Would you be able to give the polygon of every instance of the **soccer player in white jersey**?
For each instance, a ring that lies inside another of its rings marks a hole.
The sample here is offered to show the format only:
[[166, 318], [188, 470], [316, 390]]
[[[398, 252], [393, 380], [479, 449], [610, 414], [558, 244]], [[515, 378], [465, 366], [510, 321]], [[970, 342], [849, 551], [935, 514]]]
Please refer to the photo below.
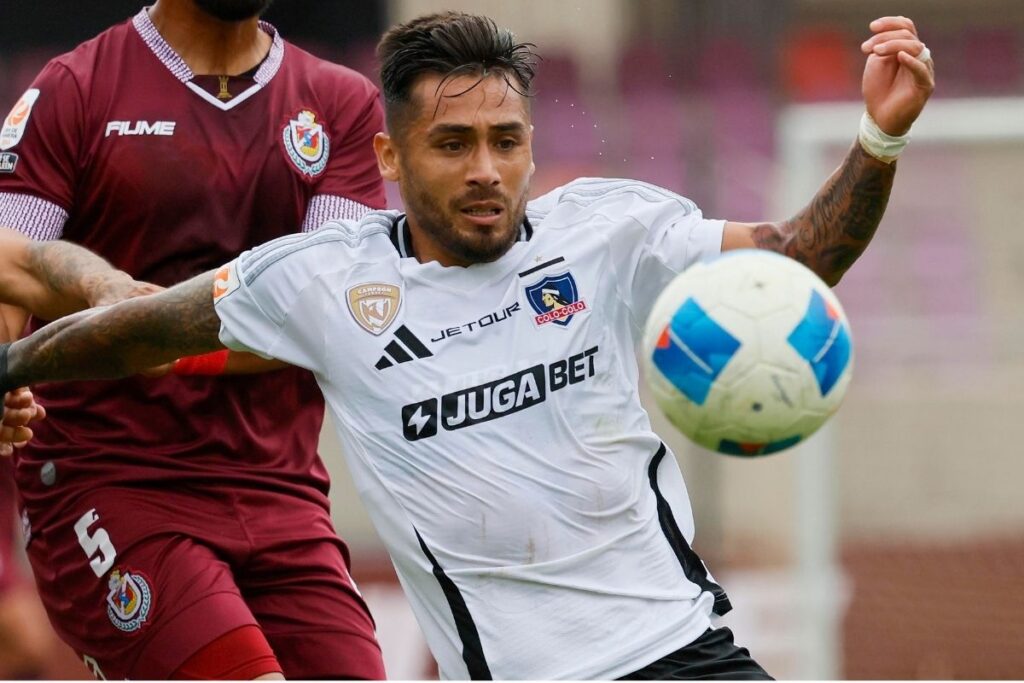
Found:
[[729, 600], [692, 549], [693, 521], [681, 470], [651, 428], [638, 397], [634, 347], [653, 299], [675, 274], [728, 248], [765, 248], [799, 259], [833, 284], [865, 248], [881, 219], [895, 173], [894, 159], [933, 88], [932, 63], [910, 20], [895, 16], [873, 22], [863, 85], [869, 115], [844, 162], [797, 217], [776, 223], [745, 224], [705, 219], [691, 200], [635, 180], [580, 179], [527, 203], [533, 166], [529, 94], [534, 65], [531, 49], [484, 17], [446, 12], [418, 19], [386, 33], [379, 47], [389, 132], [374, 143], [383, 175], [399, 183], [408, 213], [380, 212], [272, 242], [166, 292], [62, 320], [0, 351], [0, 389], [57, 379], [120, 376], [182, 356], [229, 346], [312, 369], [324, 391], [356, 482], [445, 678], [768, 678], [768, 674], [710, 616], [729, 610]]

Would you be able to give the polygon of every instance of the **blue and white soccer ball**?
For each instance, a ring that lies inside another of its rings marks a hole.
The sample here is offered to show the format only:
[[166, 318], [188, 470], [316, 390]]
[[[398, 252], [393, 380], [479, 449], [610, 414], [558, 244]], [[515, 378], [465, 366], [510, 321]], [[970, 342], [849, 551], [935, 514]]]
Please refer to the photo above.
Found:
[[789, 448], [811, 435], [838, 409], [849, 384], [852, 368], [852, 343], [847, 319], [834, 293], [813, 272], [792, 259], [762, 250], [732, 251], [709, 263], [695, 265], [676, 277], [659, 296], [648, 319], [643, 338], [643, 363], [647, 382], [660, 408], [677, 428], [697, 444], [721, 453], [743, 456], [770, 454]]

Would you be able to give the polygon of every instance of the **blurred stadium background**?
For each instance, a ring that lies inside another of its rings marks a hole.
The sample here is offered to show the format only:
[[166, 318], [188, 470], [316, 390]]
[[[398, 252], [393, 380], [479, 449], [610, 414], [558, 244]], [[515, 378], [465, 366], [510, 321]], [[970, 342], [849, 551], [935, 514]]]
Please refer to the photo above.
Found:
[[[373, 44], [384, 27], [425, 12], [453, 8], [488, 14], [538, 45], [542, 56], [535, 109], [538, 194], [581, 174], [636, 177], [674, 189], [695, 200], [708, 216], [742, 220], [785, 217], [805, 201], [854, 140], [859, 112], [860, 45], [874, 17], [898, 13], [913, 17], [937, 62], [938, 88], [900, 168], [889, 211], [872, 247], [837, 289], [852, 322], [856, 346], [855, 376], [845, 405], [826, 432], [794, 452], [755, 461], [724, 459], [690, 447], [661, 420], [656, 423], [681, 459], [697, 516], [697, 548], [735, 599], [736, 611], [725, 620], [776, 677], [872, 679], [1024, 679], [1024, 460], [1016, 450], [1024, 436], [1024, 229], [1024, 3], [1016, 0], [464, 0], [277, 0], [268, 17], [293, 42], [372, 75]], [[330, 435], [325, 433], [322, 452], [333, 472], [336, 526], [353, 549], [355, 575], [374, 610], [391, 677], [432, 678], [435, 670]], [[5, 0], [0, 29], [0, 110], [11, 106], [46, 60], [138, 11], [134, 0]]]

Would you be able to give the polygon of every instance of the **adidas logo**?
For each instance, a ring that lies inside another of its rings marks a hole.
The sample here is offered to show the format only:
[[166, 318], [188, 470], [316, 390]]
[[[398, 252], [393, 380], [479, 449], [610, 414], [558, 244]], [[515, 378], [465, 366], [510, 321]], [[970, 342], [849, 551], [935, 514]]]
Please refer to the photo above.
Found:
[[406, 326], [402, 325], [395, 332], [395, 338], [384, 349], [385, 353], [380, 358], [375, 365], [376, 370], [383, 370], [392, 366], [396, 363], [406, 363], [417, 358], [421, 359], [431, 357], [432, 353]]

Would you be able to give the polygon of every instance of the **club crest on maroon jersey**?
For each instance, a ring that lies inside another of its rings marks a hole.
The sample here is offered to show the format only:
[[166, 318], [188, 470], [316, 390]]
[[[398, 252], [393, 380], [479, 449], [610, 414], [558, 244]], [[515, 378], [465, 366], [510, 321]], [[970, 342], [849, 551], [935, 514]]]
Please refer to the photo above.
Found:
[[153, 598], [149, 582], [143, 574], [122, 568], [112, 570], [108, 580], [108, 592], [106, 599], [108, 616], [112, 624], [121, 631], [128, 633], [138, 632], [145, 624], [153, 606]]
[[317, 122], [316, 114], [309, 110], [302, 110], [286, 124], [282, 132], [284, 148], [289, 159], [302, 174], [312, 178], [321, 174], [327, 166], [330, 150], [329, 137], [321, 124]]

